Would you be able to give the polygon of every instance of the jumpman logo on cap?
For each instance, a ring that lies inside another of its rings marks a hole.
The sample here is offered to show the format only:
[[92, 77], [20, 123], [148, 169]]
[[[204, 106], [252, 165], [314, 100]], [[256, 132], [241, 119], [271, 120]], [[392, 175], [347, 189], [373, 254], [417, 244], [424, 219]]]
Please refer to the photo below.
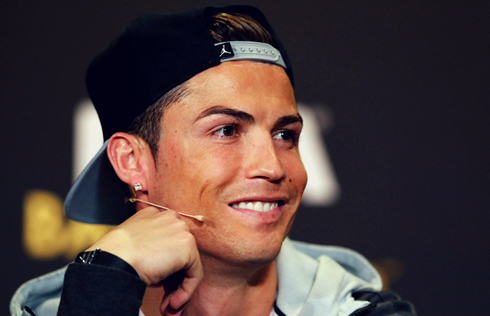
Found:
[[221, 58], [223, 55], [224, 54], [226, 53], [231, 54], [231, 52], [226, 51], [225, 46], [224, 44], [223, 44], [221, 52], [219, 57]]

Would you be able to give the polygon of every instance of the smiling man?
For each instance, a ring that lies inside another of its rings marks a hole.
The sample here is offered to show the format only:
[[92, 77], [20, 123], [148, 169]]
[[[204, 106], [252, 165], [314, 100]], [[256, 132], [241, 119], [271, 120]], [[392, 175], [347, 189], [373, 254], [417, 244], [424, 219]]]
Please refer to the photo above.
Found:
[[224, 5], [196, 9], [181, 13], [147, 15], [132, 22], [125, 32], [92, 62], [87, 75], [88, 91], [99, 114], [107, 141], [74, 185], [66, 200], [67, 217], [84, 222], [118, 225], [79, 256], [68, 268], [25, 284], [13, 298], [11, 312], [16, 315], [67, 315], [415, 315], [410, 305], [388, 292], [380, 292], [382, 282], [373, 267], [361, 256], [350, 250], [297, 243], [286, 238], [298, 209], [307, 178], [297, 147], [303, 124], [296, 106], [291, 65], [279, 40], [260, 11], [250, 6]]

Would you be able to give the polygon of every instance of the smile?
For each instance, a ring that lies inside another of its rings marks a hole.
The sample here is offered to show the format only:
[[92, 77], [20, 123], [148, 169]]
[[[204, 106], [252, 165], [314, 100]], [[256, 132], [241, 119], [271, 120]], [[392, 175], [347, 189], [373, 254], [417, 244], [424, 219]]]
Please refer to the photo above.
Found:
[[268, 212], [278, 207], [280, 203], [276, 202], [264, 202], [256, 201], [254, 202], [246, 202], [232, 203], [231, 206], [232, 207], [236, 209], [247, 209], [259, 212]]

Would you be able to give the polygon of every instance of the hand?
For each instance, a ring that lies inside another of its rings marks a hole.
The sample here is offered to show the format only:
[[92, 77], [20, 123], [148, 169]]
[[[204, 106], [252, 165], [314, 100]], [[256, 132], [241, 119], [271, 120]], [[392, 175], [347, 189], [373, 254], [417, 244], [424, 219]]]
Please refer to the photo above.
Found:
[[187, 225], [180, 217], [177, 212], [171, 210], [163, 212], [154, 207], [148, 207], [139, 211], [129, 219], [106, 234], [87, 250], [99, 249], [113, 254], [128, 262], [137, 272], [140, 277], [147, 285], [152, 286], [160, 285], [165, 282], [164, 280], [181, 270], [184, 277], [182, 283], [173, 294], [166, 293], [162, 306], [163, 312], [168, 304], [171, 309], [178, 310], [188, 302], [203, 276], [203, 271], [196, 242]]

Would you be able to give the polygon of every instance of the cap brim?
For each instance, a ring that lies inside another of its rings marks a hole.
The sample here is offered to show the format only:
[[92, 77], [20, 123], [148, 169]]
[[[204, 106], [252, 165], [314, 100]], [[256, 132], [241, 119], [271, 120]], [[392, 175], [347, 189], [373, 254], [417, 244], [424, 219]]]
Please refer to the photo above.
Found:
[[125, 199], [131, 196], [128, 186], [118, 178], [107, 156], [106, 152], [108, 141], [106, 141], [98, 152], [82, 172], [73, 185], [68, 194], [65, 201], [65, 212], [68, 218], [77, 221], [86, 223], [97, 224], [118, 225], [130, 217], [135, 213], [135, 206], [130, 203], [126, 203]]

